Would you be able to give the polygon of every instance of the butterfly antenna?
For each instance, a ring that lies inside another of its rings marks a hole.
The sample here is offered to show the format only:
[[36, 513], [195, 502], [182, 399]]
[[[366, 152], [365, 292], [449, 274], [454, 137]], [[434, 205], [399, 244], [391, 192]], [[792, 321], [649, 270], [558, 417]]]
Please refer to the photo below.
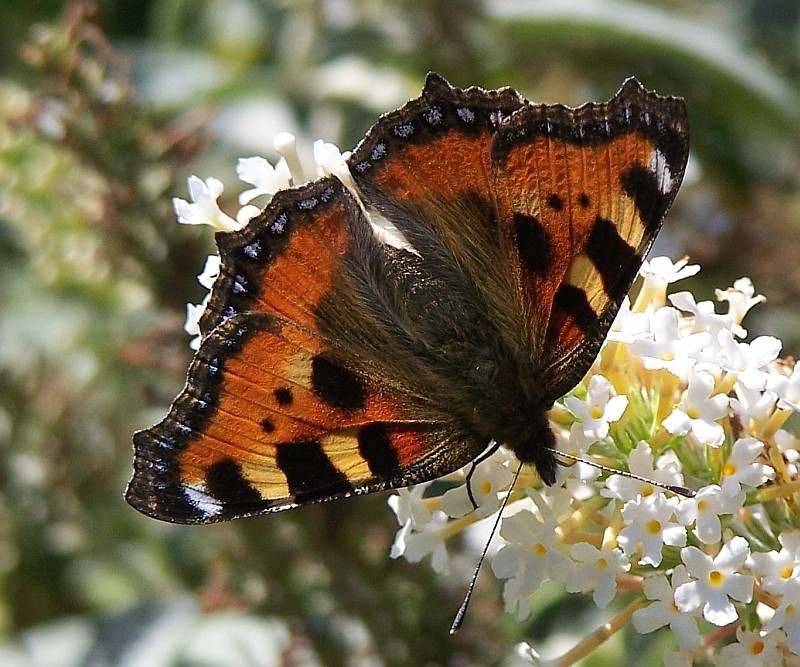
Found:
[[463, 623], [476, 583], [480, 569], [485, 558], [492, 540], [497, 530], [501, 520], [503, 512], [507, 505], [522, 468], [522, 463], [520, 463], [507, 493], [500, 507], [496, 518], [472, 576], [470, 583], [463, 601], [459, 608], [451, 625], [450, 632], [451, 635], [457, 632]]
[[583, 463], [603, 471], [628, 477], [657, 487], [687, 498], [691, 498], [695, 497], [696, 493], [688, 488], [682, 486], [663, 483], [626, 471], [615, 469], [593, 461], [583, 459], [560, 451], [552, 448], [545, 448], [558, 456], [568, 459], [575, 463]]

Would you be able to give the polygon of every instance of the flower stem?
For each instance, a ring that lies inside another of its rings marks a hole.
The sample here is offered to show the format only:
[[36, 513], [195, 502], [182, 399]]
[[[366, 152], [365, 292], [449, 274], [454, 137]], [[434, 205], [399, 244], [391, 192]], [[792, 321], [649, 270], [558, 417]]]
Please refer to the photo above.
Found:
[[567, 667], [574, 664], [579, 660], [587, 656], [604, 642], [629, 623], [634, 612], [645, 605], [646, 601], [642, 599], [637, 599], [632, 602], [608, 623], [598, 628], [588, 635], [569, 651], [552, 663], [558, 667]]
[[800, 492], [800, 478], [789, 483], [783, 484], [777, 484], [764, 488], [758, 490], [755, 495], [757, 503], [763, 503], [781, 497], [789, 497], [796, 493]]

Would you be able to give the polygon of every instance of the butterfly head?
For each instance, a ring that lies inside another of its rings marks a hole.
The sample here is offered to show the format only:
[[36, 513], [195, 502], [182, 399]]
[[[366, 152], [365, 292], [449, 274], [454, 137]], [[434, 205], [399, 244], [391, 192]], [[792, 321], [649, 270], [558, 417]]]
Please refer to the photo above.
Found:
[[515, 455], [524, 463], [530, 463], [534, 465], [543, 482], [548, 485], [553, 485], [556, 481], [557, 461], [552, 451], [556, 445], [556, 438], [549, 425], [545, 413], [540, 413], [538, 416], [542, 421], [534, 435], [514, 448]]
[[496, 439], [513, 451], [518, 460], [522, 463], [534, 466], [538, 474], [544, 483], [552, 486], [556, 480], [557, 461], [553, 451], [556, 447], [556, 438], [550, 426], [546, 408], [538, 407], [519, 414], [519, 420], [508, 421], [507, 424], [514, 424], [501, 429], [502, 434]]

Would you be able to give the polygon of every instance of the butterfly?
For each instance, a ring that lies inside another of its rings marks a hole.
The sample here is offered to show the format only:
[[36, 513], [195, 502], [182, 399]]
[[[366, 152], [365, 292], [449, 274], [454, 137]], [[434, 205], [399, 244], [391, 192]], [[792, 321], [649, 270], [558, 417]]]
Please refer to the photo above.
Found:
[[[556, 481], [555, 437], [548, 424], [548, 410], [581, 380], [593, 362], [682, 181], [688, 154], [687, 113], [683, 99], [658, 96], [630, 78], [610, 101], [577, 106], [532, 104], [513, 89], [454, 88], [438, 74], [430, 73], [419, 97], [380, 117], [347, 160], [359, 197], [334, 175], [279, 192], [242, 230], [215, 235], [222, 266], [200, 324], [202, 343], [189, 368], [187, 384], [161, 422], [134, 435], [134, 473], [125, 497], [134, 508], [157, 519], [182, 523], [208, 523], [289, 509], [309, 503], [411, 485], [439, 478], [477, 459], [491, 442], [502, 443], [550, 485]], [[372, 219], [389, 221], [394, 240], [377, 233]]]

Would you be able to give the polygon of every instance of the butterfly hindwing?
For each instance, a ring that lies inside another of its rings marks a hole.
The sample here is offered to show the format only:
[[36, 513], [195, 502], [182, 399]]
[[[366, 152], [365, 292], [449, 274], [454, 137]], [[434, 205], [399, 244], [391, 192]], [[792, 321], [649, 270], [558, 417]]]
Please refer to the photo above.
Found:
[[513, 88], [486, 90], [476, 87], [456, 89], [436, 73], [428, 74], [422, 94], [396, 111], [383, 115], [356, 148], [348, 162], [354, 180], [366, 205], [389, 219], [415, 251], [418, 277], [417, 285], [438, 283], [440, 296], [425, 309], [431, 319], [440, 315], [435, 311], [448, 307], [463, 316], [448, 314], [463, 329], [455, 336], [470, 337], [464, 327], [471, 325], [480, 330], [524, 330], [525, 324], [515, 293], [514, 273], [508, 263], [510, 253], [500, 220], [491, 166], [493, 139], [499, 127], [528, 103]]
[[239, 231], [216, 234], [221, 260], [220, 274], [214, 284], [209, 304], [200, 321], [201, 333], [207, 336], [225, 317], [250, 311], [269, 312], [308, 326], [314, 326], [314, 311], [325, 292], [330, 288], [333, 271], [340, 264], [351, 224], [367, 224], [357, 202], [336, 177], [326, 177], [297, 188], [277, 192], [264, 210]]
[[429, 73], [422, 94], [399, 109], [382, 116], [355, 149], [348, 161], [351, 173], [369, 202], [381, 211], [388, 207], [391, 211], [407, 205], [410, 210], [421, 208], [424, 212], [423, 218], [435, 217], [434, 207], [442, 202], [456, 198], [469, 191], [486, 200], [491, 200], [491, 175], [488, 169], [493, 134], [503, 121], [527, 102], [511, 87], [488, 91], [475, 87], [464, 90], [454, 88], [438, 74]]

